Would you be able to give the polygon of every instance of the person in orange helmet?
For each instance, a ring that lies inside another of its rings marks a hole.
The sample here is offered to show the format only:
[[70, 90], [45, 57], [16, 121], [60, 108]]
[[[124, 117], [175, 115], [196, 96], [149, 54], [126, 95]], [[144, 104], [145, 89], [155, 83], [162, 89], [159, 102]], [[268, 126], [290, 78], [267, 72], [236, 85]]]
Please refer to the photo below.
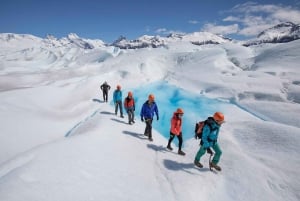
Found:
[[144, 122], [145, 120], [146, 126], [144, 133], [145, 136], [148, 136], [149, 141], [153, 141], [152, 134], [152, 123], [154, 115], [155, 113], [158, 121], [159, 119], [158, 108], [154, 99], [155, 99], [154, 95], [152, 94], [151, 93], [148, 97], [148, 99], [142, 106], [141, 113], [140, 111], [141, 121]]
[[115, 106], [115, 113], [117, 116], [118, 106], [120, 109], [120, 117], [123, 118], [124, 118], [123, 114], [122, 101], [122, 95], [121, 86], [119, 85], [117, 85], [117, 87], [113, 94], [113, 99]]
[[181, 108], [178, 108], [174, 113], [172, 118], [171, 119], [170, 137], [168, 142], [167, 149], [172, 150], [174, 149], [171, 147], [171, 143], [173, 140], [176, 135], [177, 137], [179, 142], [178, 147], [178, 154], [181, 155], [185, 155], [185, 153], [181, 150], [183, 141], [182, 134], [182, 119], [184, 112]]
[[128, 92], [128, 96], [125, 98], [124, 103], [124, 107], [128, 115], [128, 123], [130, 124], [135, 123], [134, 119], [135, 103], [133, 96], [133, 94], [130, 90], [130, 92]]
[[209, 164], [211, 168], [215, 168], [216, 170], [221, 171], [221, 167], [217, 165], [219, 161], [222, 154], [222, 150], [217, 142], [220, 129], [221, 126], [225, 119], [223, 114], [220, 112], [215, 112], [213, 116], [214, 117], [208, 117], [207, 122], [204, 126], [203, 128], [200, 148], [197, 153], [195, 157], [194, 164], [198, 167], [202, 168], [203, 166], [200, 162], [201, 157], [205, 154], [206, 150], [211, 147], [215, 152], [215, 154], [212, 160]]

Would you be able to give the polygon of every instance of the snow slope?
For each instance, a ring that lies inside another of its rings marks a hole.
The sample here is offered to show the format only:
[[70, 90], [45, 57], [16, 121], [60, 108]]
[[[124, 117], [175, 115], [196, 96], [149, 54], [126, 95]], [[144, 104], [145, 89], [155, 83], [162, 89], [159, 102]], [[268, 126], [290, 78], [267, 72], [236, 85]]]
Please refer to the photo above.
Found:
[[[62, 200], [66, 201], [107, 200], [223, 200], [288, 200], [295, 201], [300, 199], [300, 183], [298, 178], [300, 165], [298, 148], [300, 144], [299, 103], [299, 53], [300, 41], [295, 41], [288, 43], [263, 45], [252, 47], [246, 47], [230, 42], [214, 45], [197, 46], [185, 41], [174, 42], [165, 47], [153, 49], [122, 50], [112, 47], [99, 47], [92, 49], [65, 46], [57, 47], [40, 45], [39, 40], [32, 39], [36, 42], [1, 42], [0, 85], [0, 143], [0, 200], [10, 201], [27, 200]], [[199, 170], [192, 164], [200, 143], [192, 138], [192, 130], [195, 122], [212, 114], [217, 110], [225, 113], [226, 123], [222, 126], [219, 141], [223, 154], [220, 163], [223, 171], [217, 173], [208, 171], [208, 154], [201, 159], [205, 167]], [[137, 104], [135, 125], [127, 125], [127, 116], [123, 119], [113, 113], [112, 92], [117, 84], [121, 84], [124, 98], [128, 91], [133, 91]], [[146, 100], [149, 93], [154, 93], [160, 112], [160, 121], [154, 121], [154, 142], [149, 142], [143, 134], [145, 125], [139, 119], [140, 105]], [[177, 107], [181, 107], [186, 111], [183, 119], [184, 151], [188, 154], [183, 157], [177, 154], [177, 142], [175, 138], [172, 152], [166, 150], [171, 115]], [[105, 80], [113, 87], [109, 94], [109, 103], [103, 103], [99, 87]]]

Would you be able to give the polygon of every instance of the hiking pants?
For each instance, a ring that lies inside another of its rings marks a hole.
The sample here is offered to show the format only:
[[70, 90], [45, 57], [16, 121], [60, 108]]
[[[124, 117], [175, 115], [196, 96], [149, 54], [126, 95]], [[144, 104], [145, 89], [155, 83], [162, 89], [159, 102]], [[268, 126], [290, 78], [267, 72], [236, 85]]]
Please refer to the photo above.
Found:
[[[215, 153], [213, 158], [212, 161], [214, 164], [218, 164], [219, 161], [222, 154], [222, 151], [219, 146], [218, 143], [214, 143], [216, 144], [212, 146], [212, 150], [213, 149]], [[195, 161], [199, 162], [201, 158], [205, 153], [207, 149], [206, 147], [205, 149], [203, 145], [202, 145], [196, 155], [195, 160]]]
[[122, 101], [116, 101], [115, 106], [115, 113], [117, 116], [118, 106], [120, 109], [120, 116], [123, 116], [123, 110], [122, 105]]
[[133, 109], [128, 109], [127, 111], [129, 124], [131, 122], [134, 122], [134, 110]]
[[[176, 135], [177, 137], [179, 142], [178, 147], [179, 147], [178, 150], [181, 150], [183, 141], [182, 136], [182, 134], [178, 135]], [[168, 145], [171, 145], [171, 143], [173, 140], [175, 136], [175, 134], [174, 134], [170, 132], [170, 137], [168, 143]]]
[[152, 123], [153, 119], [145, 119], [146, 126], [144, 134], [148, 135], [149, 140], [151, 137], [152, 139]]
[[108, 98], [108, 91], [104, 90], [103, 91], [103, 98], [104, 102], [107, 102]]

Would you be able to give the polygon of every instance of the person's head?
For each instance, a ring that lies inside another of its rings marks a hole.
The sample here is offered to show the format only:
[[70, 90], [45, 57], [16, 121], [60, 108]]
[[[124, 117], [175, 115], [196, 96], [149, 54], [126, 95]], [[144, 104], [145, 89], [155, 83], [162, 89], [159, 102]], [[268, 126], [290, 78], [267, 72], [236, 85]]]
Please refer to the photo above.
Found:
[[184, 113], [183, 109], [179, 108], [178, 108], [175, 113], [177, 116], [177, 117], [181, 118], [182, 117]]
[[215, 112], [213, 116], [213, 118], [220, 126], [223, 122], [224, 124], [225, 119], [223, 114], [220, 112]]
[[107, 83], [105, 80], [104, 84], [106, 85]]
[[128, 97], [131, 98], [133, 97], [133, 94], [130, 90], [128, 93]]
[[117, 85], [117, 90], [121, 90], [121, 86], [119, 85]]
[[155, 98], [153, 94], [150, 94], [148, 97], [148, 101], [150, 102], [154, 102]]

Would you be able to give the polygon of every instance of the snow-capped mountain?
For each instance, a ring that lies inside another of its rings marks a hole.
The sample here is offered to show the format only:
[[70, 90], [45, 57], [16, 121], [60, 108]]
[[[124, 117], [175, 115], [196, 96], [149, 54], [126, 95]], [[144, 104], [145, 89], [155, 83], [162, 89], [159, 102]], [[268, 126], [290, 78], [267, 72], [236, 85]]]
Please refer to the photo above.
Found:
[[286, 22], [277, 25], [268, 29], [264, 31], [259, 34], [258, 35], [256, 39], [248, 41], [244, 44], [246, 46], [255, 45], [263, 43], [282, 43], [289, 42], [295, 40], [300, 39], [300, 26], [299, 24], [295, 24], [291, 22]]
[[230, 40], [220, 36], [207, 32], [193, 32], [195, 33], [185, 34], [181, 34], [175, 33], [171, 34], [166, 37], [156, 36], [151, 36], [145, 35], [134, 40], [127, 40], [126, 37], [122, 36], [110, 45], [118, 47], [122, 49], [136, 49], [150, 47], [155, 48], [165, 46], [170, 43], [175, 42], [183, 41], [185, 42], [189, 42], [195, 45], [212, 44], [219, 44], [224, 43], [230, 41]]
[[96, 47], [104, 47], [105, 45], [105, 43], [101, 40], [96, 40], [86, 39], [80, 38], [77, 34], [73, 33], [71, 33], [66, 37], [64, 37], [60, 39], [58, 39], [51, 35], [47, 35], [46, 39], [44, 39], [44, 42], [50, 46], [59, 47], [64, 46], [75, 47], [73, 46], [85, 49], [93, 49]]

